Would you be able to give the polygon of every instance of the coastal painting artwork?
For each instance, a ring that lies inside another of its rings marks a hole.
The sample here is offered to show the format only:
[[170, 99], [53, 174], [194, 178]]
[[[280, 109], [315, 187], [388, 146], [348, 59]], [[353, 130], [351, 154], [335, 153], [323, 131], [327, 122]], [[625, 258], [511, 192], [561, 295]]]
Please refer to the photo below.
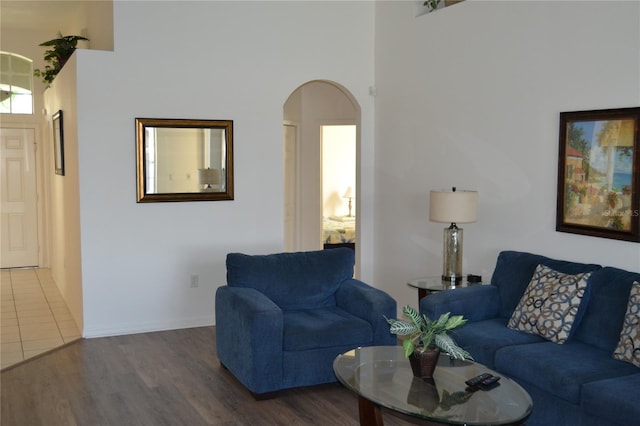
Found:
[[640, 107], [590, 111], [564, 112], [560, 114], [559, 160], [558, 171], [558, 193], [556, 227], [557, 231], [630, 241], [640, 242]]

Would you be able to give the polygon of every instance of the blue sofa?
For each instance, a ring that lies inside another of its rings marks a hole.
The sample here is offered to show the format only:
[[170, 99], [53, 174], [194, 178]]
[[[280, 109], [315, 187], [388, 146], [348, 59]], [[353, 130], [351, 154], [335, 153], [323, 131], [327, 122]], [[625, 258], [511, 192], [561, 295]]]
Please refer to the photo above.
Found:
[[[446, 312], [463, 315], [469, 320], [467, 324], [451, 333], [456, 342], [470, 352], [475, 360], [515, 380], [529, 392], [534, 402], [533, 412], [526, 425], [629, 425], [640, 421], [640, 369], [631, 363], [614, 359], [612, 355], [618, 343], [633, 281], [640, 281], [640, 274], [611, 267], [552, 259], [539, 255], [513, 251], [500, 252], [490, 284], [461, 288], [435, 294], [421, 300], [420, 311], [433, 319]], [[560, 345], [538, 335], [506, 327], [539, 264], [569, 275], [591, 271], [581, 304], [567, 340]]]
[[261, 255], [227, 254], [227, 285], [218, 288], [215, 301], [217, 359], [258, 399], [272, 397], [274, 392], [283, 389], [337, 381], [333, 369], [333, 362], [337, 355], [360, 346], [396, 345], [396, 337], [390, 334], [385, 317], [396, 317], [396, 301], [384, 292], [353, 278], [354, 264], [354, 251], [348, 247], [329, 250]]

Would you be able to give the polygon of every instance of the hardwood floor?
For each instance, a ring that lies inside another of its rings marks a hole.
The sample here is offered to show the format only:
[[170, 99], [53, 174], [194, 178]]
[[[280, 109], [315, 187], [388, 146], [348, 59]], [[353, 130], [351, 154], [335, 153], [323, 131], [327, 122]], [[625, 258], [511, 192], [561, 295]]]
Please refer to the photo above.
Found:
[[[198, 328], [103, 338], [81, 340], [1, 372], [1, 426], [20, 426], [169, 425], [359, 425], [357, 397], [338, 383], [283, 391], [273, 399], [258, 401], [227, 371], [220, 364], [215, 355], [215, 327]], [[383, 409], [385, 425], [402, 426], [426, 423]]]

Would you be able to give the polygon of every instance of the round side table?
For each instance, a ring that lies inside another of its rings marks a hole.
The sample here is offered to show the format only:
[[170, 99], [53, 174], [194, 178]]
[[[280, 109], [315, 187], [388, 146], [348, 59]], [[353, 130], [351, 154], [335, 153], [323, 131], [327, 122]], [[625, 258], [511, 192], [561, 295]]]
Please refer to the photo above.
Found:
[[419, 300], [427, 296], [432, 293], [436, 292], [449, 290], [457, 288], [470, 286], [483, 285], [483, 282], [469, 282], [465, 279], [457, 282], [443, 280], [441, 276], [430, 276], [426, 277], [422, 277], [412, 279], [407, 282], [408, 286], [418, 289]]

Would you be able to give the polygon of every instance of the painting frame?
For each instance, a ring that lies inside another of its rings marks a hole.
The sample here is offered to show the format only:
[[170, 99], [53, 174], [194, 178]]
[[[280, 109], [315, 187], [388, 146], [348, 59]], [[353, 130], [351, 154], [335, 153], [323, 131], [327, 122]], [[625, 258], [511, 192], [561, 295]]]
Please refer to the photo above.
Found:
[[556, 231], [634, 242], [640, 242], [640, 107], [599, 110], [560, 112]]
[[62, 110], [58, 110], [52, 117], [53, 136], [54, 170], [55, 174], [63, 176], [65, 175], [64, 146], [63, 114]]

